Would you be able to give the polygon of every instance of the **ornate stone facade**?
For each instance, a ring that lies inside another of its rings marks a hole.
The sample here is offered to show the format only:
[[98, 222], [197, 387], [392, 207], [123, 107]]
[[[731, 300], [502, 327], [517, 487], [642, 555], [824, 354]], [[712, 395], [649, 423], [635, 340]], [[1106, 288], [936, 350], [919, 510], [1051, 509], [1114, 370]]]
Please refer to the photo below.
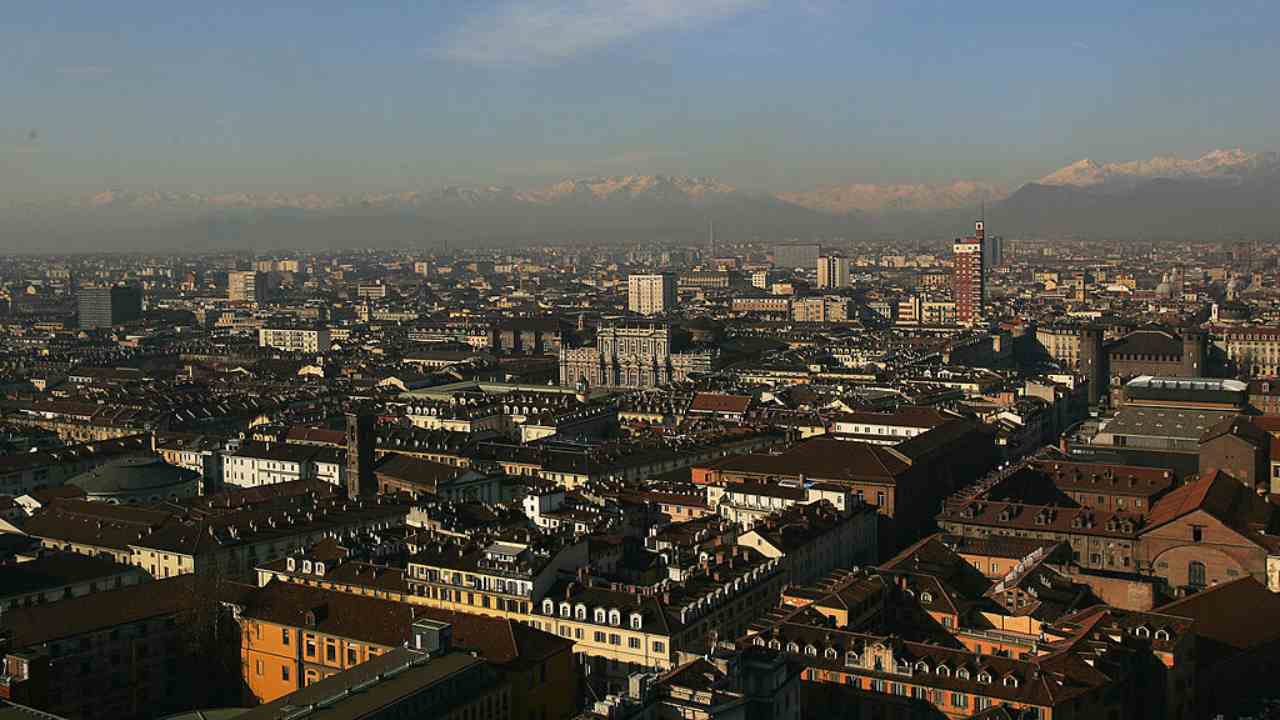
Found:
[[628, 325], [600, 328], [595, 347], [562, 349], [560, 353], [560, 385], [573, 386], [583, 379], [592, 387], [648, 388], [686, 380], [693, 373], [713, 371], [718, 353], [713, 350], [674, 352], [678, 343], [671, 327], [664, 324]]

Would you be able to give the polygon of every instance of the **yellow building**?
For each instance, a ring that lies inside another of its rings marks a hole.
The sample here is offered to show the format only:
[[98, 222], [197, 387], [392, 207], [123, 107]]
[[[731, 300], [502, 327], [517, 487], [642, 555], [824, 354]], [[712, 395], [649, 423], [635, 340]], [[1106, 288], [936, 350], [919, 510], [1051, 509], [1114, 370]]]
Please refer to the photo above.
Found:
[[240, 602], [243, 674], [252, 702], [267, 703], [399, 648], [413, 640], [415, 623], [427, 622], [449, 626], [452, 647], [472, 651], [492, 663], [509, 687], [513, 717], [532, 717], [559, 720], [570, 717], [576, 711], [578, 674], [571, 643], [508, 620], [438, 611], [397, 602], [275, 581], [246, 595]]

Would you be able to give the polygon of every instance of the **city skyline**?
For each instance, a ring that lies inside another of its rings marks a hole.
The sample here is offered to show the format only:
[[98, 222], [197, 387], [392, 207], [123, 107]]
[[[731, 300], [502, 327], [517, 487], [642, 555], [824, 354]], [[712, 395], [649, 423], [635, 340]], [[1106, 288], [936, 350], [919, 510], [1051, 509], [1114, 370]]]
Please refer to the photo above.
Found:
[[477, 8], [451, 4], [424, 10], [393, 3], [330, 14], [236, 4], [197, 11], [146, 2], [108, 9], [20, 8], [1, 35], [9, 61], [1, 71], [11, 112], [0, 131], [0, 192], [9, 198], [40, 199], [122, 188], [204, 192], [372, 192], [489, 183], [529, 188], [567, 177], [661, 174], [711, 176], [750, 191], [801, 192], [828, 185], [984, 181], [1010, 188], [1085, 158], [1117, 163], [1168, 154], [1191, 159], [1221, 147], [1262, 153], [1280, 147], [1280, 135], [1269, 122], [1280, 101], [1262, 91], [1277, 53], [1264, 31], [1278, 18], [1266, 4], [1165, 8], [1097, 4], [1060, 10], [997, 4], [976, 8], [902, 4], [710, 0], [702, 3], [518, 1]]

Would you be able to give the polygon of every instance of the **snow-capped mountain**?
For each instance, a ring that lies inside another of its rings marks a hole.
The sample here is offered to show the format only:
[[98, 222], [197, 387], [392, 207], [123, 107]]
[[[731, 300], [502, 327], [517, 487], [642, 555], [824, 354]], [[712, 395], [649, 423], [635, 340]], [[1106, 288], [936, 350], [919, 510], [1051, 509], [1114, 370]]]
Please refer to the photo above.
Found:
[[0, 228], [0, 247], [31, 248], [51, 228], [58, 228], [65, 246], [83, 249], [127, 242], [130, 249], [179, 245], [201, 249], [219, 246], [347, 246], [353, 243], [406, 246], [446, 237], [453, 243], [521, 244], [532, 238], [600, 240], [703, 237], [709, 221], [722, 231], [747, 236], [771, 236], [786, 233], [847, 234], [864, 230], [858, 218], [820, 212], [781, 200], [773, 195], [744, 192], [713, 178], [654, 175], [572, 178], [530, 190], [500, 186], [456, 186], [420, 191], [349, 194], [221, 193], [109, 190], [54, 205], [10, 207]]
[[844, 184], [804, 192], [752, 193], [708, 177], [649, 175], [571, 178], [532, 189], [480, 184], [424, 190], [333, 194], [273, 192], [181, 192], [166, 190], [113, 189], [54, 203], [21, 203], [0, 208], [0, 248], [38, 251], [54, 243], [79, 250], [181, 247], [203, 249], [252, 246], [345, 247], [354, 244], [415, 246], [434, 238], [449, 238], [451, 243], [520, 244], [535, 239], [598, 241], [661, 237], [701, 239], [710, 220], [729, 237], [853, 237], [869, 234], [925, 238], [946, 235], [985, 204], [990, 225], [1009, 235], [1101, 235], [1119, 237], [1216, 237], [1228, 233], [1272, 233], [1280, 226], [1280, 154], [1251, 152], [1219, 149], [1191, 159], [1161, 155], [1147, 160], [1108, 163], [1080, 160], [1009, 193], [999, 184], [974, 179], [940, 184]]
[[1080, 160], [1041, 178], [1037, 183], [1042, 185], [1105, 189], [1112, 185], [1127, 189], [1144, 181], [1155, 179], [1223, 181], [1243, 181], [1261, 172], [1273, 171], [1280, 168], [1280, 156], [1275, 153], [1249, 153], [1239, 149], [1222, 149], [1211, 151], [1197, 158], [1187, 159], [1171, 156], [1157, 156], [1146, 160], [1101, 164], [1089, 159]]
[[534, 202], [554, 202], [568, 199], [575, 200], [607, 200], [640, 199], [663, 201], [701, 202], [736, 194], [738, 190], [713, 178], [654, 175], [633, 175], [564, 180], [546, 187], [520, 194], [520, 198]]
[[111, 189], [74, 199], [70, 206], [82, 208], [123, 208], [146, 209], [178, 208], [279, 209], [328, 210], [348, 208], [414, 208], [439, 204], [476, 206], [497, 202], [512, 202], [544, 205], [567, 201], [611, 201], [638, 200], [697, 203], [739, 195], [738, 189], [712, 178], [653, 175], [572, 178], [539, 188], [520, 190], [505, 186], [451, 186], [433, 190], [358, 194], [223, 193], [207, 194], [180, 192]]

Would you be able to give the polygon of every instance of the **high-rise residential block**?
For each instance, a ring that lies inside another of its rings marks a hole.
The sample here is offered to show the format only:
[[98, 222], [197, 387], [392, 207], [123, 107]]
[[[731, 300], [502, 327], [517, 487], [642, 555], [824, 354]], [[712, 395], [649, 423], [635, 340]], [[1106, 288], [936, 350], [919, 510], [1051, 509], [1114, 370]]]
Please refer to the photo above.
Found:
[[269, 293], [267, 274], [253, 271], [234, 271], [228, 273], [228, 297], [229, 301], [251, 304], [265, 303], [268, 299]]
[[821, 256], [817, 259], [817, 275], [818, 287], [822, 289], [833, 289], [846, 288], [850, 286], [849, 260], [842, 256], [833, 254]]
[[637, 275], [633, 274], [628, 277], [628, 311], [643, 315], [652, 315], [664, 313], [672, 309], [676, 302], [676, 282], [674, 276], [667, 274], [655, 274]]
[[953, 246], [953, 267], [952, 288], [957, 320], [960, 324], [967, 325], [979, 324], [985, 319], [986, 287], [986, 257], [984, 253], [985, 237], [984, 223], [980, 221], [975, 224], [975, 232], [974, 236], [956, 239]]
[[136, 287], [126, 286], [106, 286], [104, 287], [84, 287], [79, 292], [79, 324], [81, 328], [110, 327], [141, 318], [142, 314], [142, 290]]

